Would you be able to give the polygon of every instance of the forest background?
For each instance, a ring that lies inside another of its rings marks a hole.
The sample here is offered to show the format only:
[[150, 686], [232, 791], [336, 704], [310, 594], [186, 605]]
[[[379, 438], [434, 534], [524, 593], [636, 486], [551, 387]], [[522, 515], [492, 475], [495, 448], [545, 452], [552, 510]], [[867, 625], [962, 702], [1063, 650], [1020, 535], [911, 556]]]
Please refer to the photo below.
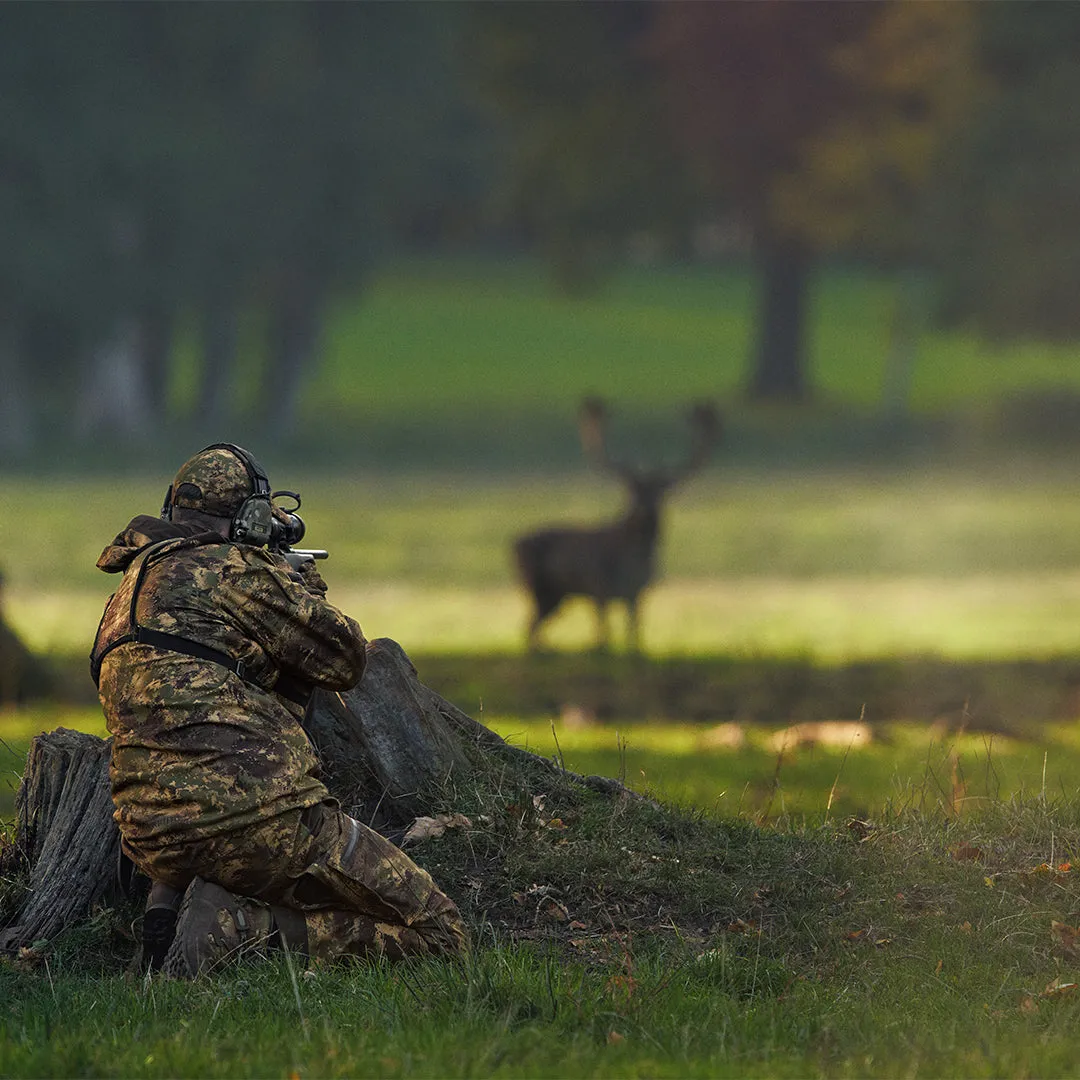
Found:
[[[426, 680], [471, 715], [580, 771], [608, 774], [734, 830], [723, 887], [758, 898], [763, 873], [780, 883], [844, 821], [843, 838], [888, 837], [881, 860], [864, 844], [846, 869], [883, 895], [880, 917], [834, 904], [815, 927], [765, 945], [739, 900], [703, 962], [634, 956], [624, 941], [585, 959], [575, 1022], [553, 1008], [572, 988], [526, 954], [495, 948], [467, 978], [468, 1007], [360, 1037], [346, 1005], [357, 992], [407, 1014], [415, 989], [385, 972], [303, 987], [304, 1052], [294, 1050], [288, 971], [272, 973], [253, 1039], [182, 1040], [177, 1018], [192, 1007], [205, 1027], [252, 1002], [238, 983], [218, 997], [164, 990], [162, 1010], [116, 984], [80, 980], [87, 962], [59, 948], [47, 983], [10, 972], [0, 1062], [5, 1073], [280, 1071], [401, 1074], [540, 1073], [619, 1073], [875, 1072], [1033, 1073], [1067, 1071], [1075, 1009], [1075, 940], [1048, 927], [1080, 925], [1070, 860], [1080, 855], [1076, 808], [1080, 507], [1072, 465], [1080, 431], [1080, 118], [1080, 6], [1054, 3], [621, 3], [4, 4], [0, 13], [0, 494], [4, 618], [56, 678], [51, 696], [9, 704], [0, 715], [6, 817], [29, 738], [59, 724], [103, 732], [84, 658], [110, 584], [93, 566], [100, 549], [134, 512], [155, 512], [176, 465], [200, 446], [227, 438], [253, 450], [278, 486], [301, 490], [311, 545], [327, 547], [330, 593], [370, 634], [400, 640]], [[645, 598], [643, 656], [589, 653], [593, 627], [583, 604], [552, 620], [546, 655], [524, 655], [525, 595], [514, 581], [508, 546], [519, 532], [552, 521], [593, 522], [616, 514], [622, 494], [612, 477], [586, 469], [575, 424], [578, 404], [592, 393], [610, 401], [612, 446], [622, 457], [671, 463], [685, 453], [687, 403], [716, 400], [725, 432], [710, 464], [674, 494], [664, 516], [660, 579]], [[50, 1049], [51, 1026], [99, 996], [136, 1036], [117, 1049], [112, 1023], [88, 1019]]]

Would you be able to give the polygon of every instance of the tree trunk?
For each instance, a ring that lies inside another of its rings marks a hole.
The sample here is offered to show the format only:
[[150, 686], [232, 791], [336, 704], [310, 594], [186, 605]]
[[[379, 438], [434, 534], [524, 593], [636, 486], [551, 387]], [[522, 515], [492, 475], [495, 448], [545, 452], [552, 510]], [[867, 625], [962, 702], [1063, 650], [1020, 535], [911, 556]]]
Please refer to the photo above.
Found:
[[9, 333], [4, 332], [0, 334], [0, 383], [4, 387], [0, 397], [0, 459], [6, 462], [25, 458], [31, 450], [34, 437], [33, 410], [35, 404], [24, 376], [23, 359]]
[[269, 433], [278, 438], [291, 436], [296, 427], [300, 397], [305, 378], [309, 374], [319, 346], [322, 293], [314, 274], [302, 267], [294, 265], [281, 274], [269, 314], [267, 356], [269, 366], [262, 383], [263, 400], [261, 416], [269, 426]]
[[[316, 691], [304, 725], [319, 753], [327, 786], [348, 812], [383, 832], [400, 834], [402, 825], [430, 811], [450, 776], [458, 783], [484, 769], [502, 778], [514, 761], [544, 775], [555, 774], [605, 794], [642, 799], [613, 779], [574, 776], [545, 759], [509, 745], [421, 683], [410, 660], [396, 642], [380, 638], [368, 645], [368, 664], [361, 685], [344, 694]], [[14, 950], [55, 935], [119, 893], [119, 836], [113, 820], [108, 774], [110, 741], [61, 728], [34, 738], [17, 798], [15, 846], [0, 866], [0, 874], [11, 875], [14, 861], [29, 869], [29, 890], [8, 926], [0, 931], [0, 949]]]
[[75, 435], [85, 440], [103, 433], [119, 435], [131, 441], [142, 440], [157, 424], [152, 418], [140, 341], [140, 328], [137, 319], [125, 319], [117, 327], [113, 337], [90, 356], [84, 368], [84, 376], [75, 421]]
[[238, 321], [236, 307], [231, 295], [226, 291], [207, 297], [202, 310], [202, 367], [198, 399], [198, 419], [210, 434], [229, 419], [232, 411], [230, 397], [232, 393], [238, 342]]
[[154, 424], [162, 424], [168, 420], [169, 374], [173, 329], [172, 313], [163, 303], [153, 303], [147, 305], [139, 315], [139, 347], [142, 368], [145, 373], [147, 398]]
[[752, 375], [748, 390], [752, 400], [773, 402], [798, 402], [809, 396], [810, 389], [805, 370], [805, 313], [810, 264], [808, 256], [796, 246], [782, 243], [766, 243], [761, 254], [760, 277], [760, 301], [757, 328], [758, 340]]
[[919, 337], [923, 326], [925, 303], [920, 276], [909, 267], [896, 272], [892, 315], [889, 327], [889, 336], [884, 368], [882, 390], [882, 411], [887, 419], [897, 421], [907, 419], [918, 352]]

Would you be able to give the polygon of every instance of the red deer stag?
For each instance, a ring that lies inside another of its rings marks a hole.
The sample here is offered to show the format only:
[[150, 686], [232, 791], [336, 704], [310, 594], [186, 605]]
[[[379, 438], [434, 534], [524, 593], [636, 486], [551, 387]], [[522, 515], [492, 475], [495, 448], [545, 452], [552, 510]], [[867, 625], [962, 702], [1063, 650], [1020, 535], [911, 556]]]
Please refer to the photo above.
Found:
[[537, 647], [539, 628], [567, 596], [589, 596], [595, 605], [599, 648], [607, 646], [608, 630], [607, 607], [610, 601], [623, 600], [627, 610], [627, 645], [632, 650], [638, 650], [638, 597], [654, 576], [662, 500], [676, 485], [704, 465], [720, 433], [720, 419], [713, 403], [700, 403], [691, 408], [688, 418], [692, 439], [689, 457], [677, 468], [647, 470], [614, 461], [608, 453], [605, 439], [606, 409], [602, 401], [591, 397], [583, 403], [579, 420], [581, 437], [586, 456], [621, 479], [629, 494], [629, 506], [618, 520], [596, 527], [547, 527], [516, 539], [514, 551], [520, 578], [533, 597], [534, 609], [528, 629], [527, 644], [530, 649]]

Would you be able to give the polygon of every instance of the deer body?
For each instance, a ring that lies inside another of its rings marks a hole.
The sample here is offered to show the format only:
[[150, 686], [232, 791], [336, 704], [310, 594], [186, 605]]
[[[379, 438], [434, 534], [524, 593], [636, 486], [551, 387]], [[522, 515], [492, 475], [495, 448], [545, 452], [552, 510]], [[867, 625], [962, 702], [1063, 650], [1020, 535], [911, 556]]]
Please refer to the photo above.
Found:
[[630, 502], [624, 514], [613, 522], [594, 527], [552, 526], [521, 536], [513, 545], [519, 576], [533, 598], [533, 611], [526, 636], [529, 649], [537, 645], [540, 626], [568, 596], [583, 596], [592, 599], [596, 613], [598, 646], [606, 646], [608, 634], [607, 607], [612, 600], [625, 602], [627, 613], [627, 639], [630, 649], [638, 648], [638, 596], [654, 578], [657, 545], [660, 533], [660, 511], [665, 494], [702, 463], [715, 435], [717, 417], [710, 406], [698, 406], [692, 414], [695, 442], [689, 462], [680, 469], [647, 471], [614, 464], [603, 449], [604, 410], [600, 402], [593, 400], [584, 404], [581, 435], [587, 451], [619, 476], [627, 490]]

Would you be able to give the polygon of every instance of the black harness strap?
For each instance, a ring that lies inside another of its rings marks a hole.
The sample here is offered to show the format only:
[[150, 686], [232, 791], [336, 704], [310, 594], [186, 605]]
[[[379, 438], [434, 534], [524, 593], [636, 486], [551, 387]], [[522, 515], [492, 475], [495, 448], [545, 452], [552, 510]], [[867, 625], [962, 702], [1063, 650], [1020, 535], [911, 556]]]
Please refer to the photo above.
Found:
[[[137, 598], [149, 563], [158, 552], [152, 550], [143, 558], [133, 587], [129, 613], [129, 625], [134, 629], [111, 643], [106, 649], [91, 658], [91, 671], [96, 685], [99, 680], [101, 663], [107, 654], [124, 643], [140, 643], [190, 656], [221, 665], [251, 685], [263, 690], [268, 689], [246, 676], [246, 663], [235, 659], [225, 652], [184, 637], [150, 629], [139, 625], [136, 614]], [[311, 694], [311, 687], [302, 681], [280, 671], [272, 691], [305, 709]]]
[[[224, 652], [180, 636], [170, 634], [139, 626], [135, 631], [116, 640], [102, 653], [99, 662], [110, 652], [121, 645], [129, 643], [147, 644], [153, 647], [179, 653], [223, 666], [243, 680], [261, 689], [267, 689], [247, 678], [245, 663], [241, 660], [235, 660]], [[301, 681], [282, 673], [272, 689], [276, 693], [306, 708], [311, 692]]]
[[[219, 664], [253, 685], [259, 685], [246, 678], [245, 665], [242, 660], [235, 660], [224, 652], [180, 636], [166, 633], [138, 626], [130, 640], [162, 649], [169, 650]], [[272, 690], [305, 708], [311, 693], [300, 681], [281, 673]]]
[[178, 635], [174, 635], [138, 626], [131, 637], [132, 641], [180, 653], [204, 660], [216, 663], [228, 669], [240, 678], [245, 680], [245, 663], [241, 660], [235, 660], [224, 652]]

